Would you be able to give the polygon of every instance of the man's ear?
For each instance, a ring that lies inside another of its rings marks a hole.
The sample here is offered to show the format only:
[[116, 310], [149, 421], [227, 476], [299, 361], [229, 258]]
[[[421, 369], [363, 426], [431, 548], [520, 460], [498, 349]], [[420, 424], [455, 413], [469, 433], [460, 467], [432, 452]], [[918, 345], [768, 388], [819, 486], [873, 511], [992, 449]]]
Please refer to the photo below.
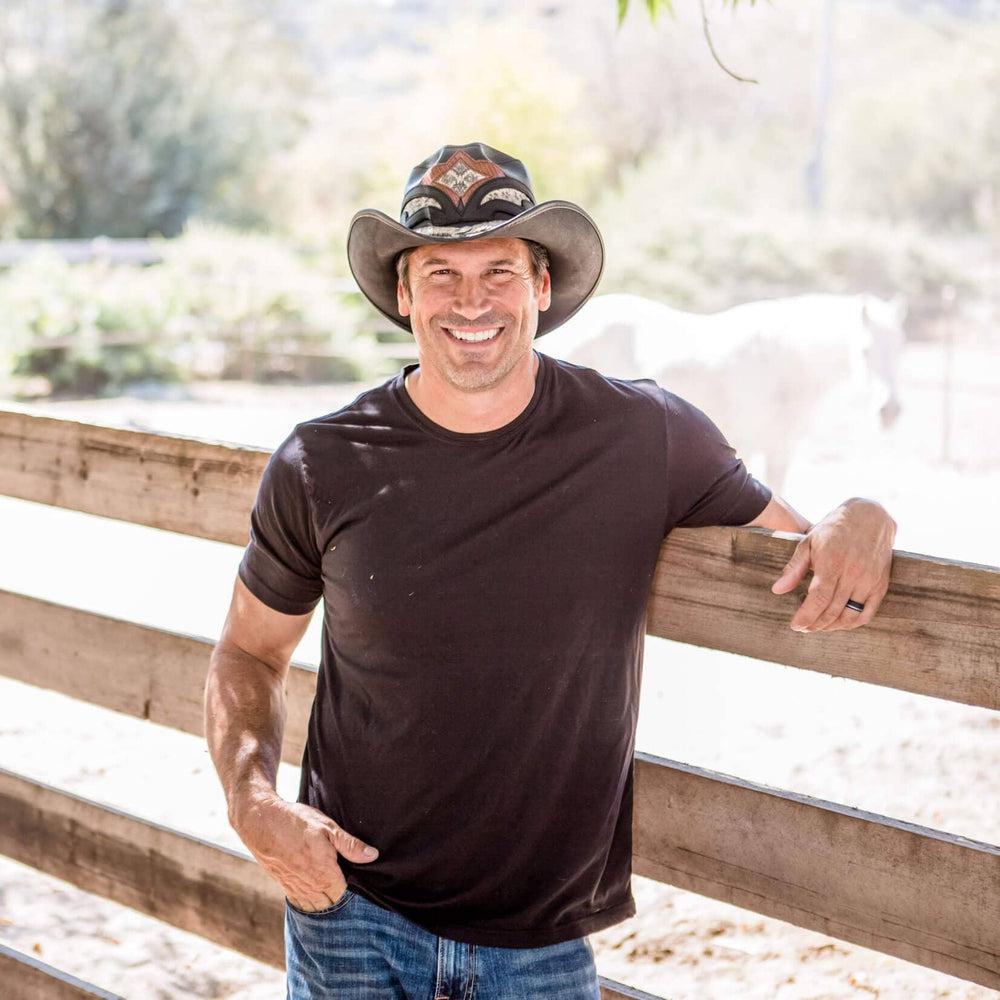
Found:
[[408, 316], [410, 313], [410, 303], [401, 279], [397, 280], [397, 308], [401, 316]]
[[551, 301], [551, 280], [549, 272], [547, 268], [543, 273], [540, 285], [540, 289], [537, 296], [538, 300], [538, 307], [540, 311], [545, 311], [550, 307]]

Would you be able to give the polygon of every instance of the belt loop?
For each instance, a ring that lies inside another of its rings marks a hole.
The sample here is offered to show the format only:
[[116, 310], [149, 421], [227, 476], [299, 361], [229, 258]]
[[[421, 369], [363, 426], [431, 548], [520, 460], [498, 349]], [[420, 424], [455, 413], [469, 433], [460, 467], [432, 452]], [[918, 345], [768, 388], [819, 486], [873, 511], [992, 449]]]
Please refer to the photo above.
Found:
[[446, 974], [444, 956], [445, 939], [438, 935], [437, 969], [434, 996], [434, 1000], [450, 1000], [446, 992], [447, 986], [444, 981]]

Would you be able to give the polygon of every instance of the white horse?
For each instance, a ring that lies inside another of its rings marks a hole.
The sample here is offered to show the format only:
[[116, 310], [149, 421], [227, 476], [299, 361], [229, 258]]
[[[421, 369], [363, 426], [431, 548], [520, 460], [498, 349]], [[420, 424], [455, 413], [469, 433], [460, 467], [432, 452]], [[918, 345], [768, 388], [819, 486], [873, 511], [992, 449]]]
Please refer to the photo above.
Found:
[[900, 295], [888, 301], [866, 294], [845, 296], [818, 294], [746, 303], [715, 314], [691, 314], [636, 295], [612, 294], [593, 298], [563, 326], [536, 341], [539, 351], [623, 379], [649, 378], [700, 407], [715, 422], [741, 455], [760, 456], [765, 464], [767, 485], [780, 494], [794, 449], [822, 398], [834, 387], [850, 381], [876, 410], [883, 427], [891, 426], [899, 414], [898, 373], [904, 342], [905, 301]]

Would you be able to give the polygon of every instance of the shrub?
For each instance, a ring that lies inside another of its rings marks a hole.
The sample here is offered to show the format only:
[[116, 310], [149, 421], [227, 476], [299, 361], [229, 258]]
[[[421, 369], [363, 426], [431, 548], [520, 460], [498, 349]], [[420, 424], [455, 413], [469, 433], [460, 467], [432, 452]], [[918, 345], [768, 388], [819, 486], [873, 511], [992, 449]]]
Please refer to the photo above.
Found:
[[[158, 242], [164, 261], [141, 269], [95, 262], [70, 266], [52, 252], [36, 253], [0, 277], [0, 344], [2, 371], [46, 376], [57, 391], [115, 393], [130, 381], [239, 375], [254, 378], [298, 377], [364, 379], [378, 369], [373, 335], [361, 327], [369, 314], [358, 292], [344, 294], [343, 282], [332, 276], [327, 260], [304, 260], [289, 246], [267, 237], [239, 235], [218, 227], [191, 226], [181, 239]], [[305, 357], [306, 365], [289, 361]]]

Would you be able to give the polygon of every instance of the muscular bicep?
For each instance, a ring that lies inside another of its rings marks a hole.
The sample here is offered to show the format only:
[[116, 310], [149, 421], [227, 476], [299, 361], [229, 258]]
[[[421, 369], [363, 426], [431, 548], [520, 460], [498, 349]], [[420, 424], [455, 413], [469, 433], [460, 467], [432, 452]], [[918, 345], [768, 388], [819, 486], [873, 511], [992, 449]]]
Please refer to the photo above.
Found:
[[249, 654], [272, 668], [284, 679], [287, 674], [292, 655], [305, 632], [312, 617], [312, 612], [301, 614], [285, 614], [270, 607], [255, 596], [237, 575], [230, 605], [219, 642], [219, 647], [230, 646]]
[[800, 533], [808, 532], [813, 525], [805, 517], [793, 509], [788, 503], [774, 493], [764, 508], [753, 520], [741, 526], [749, 527], [754, 526], [777, 530]]

